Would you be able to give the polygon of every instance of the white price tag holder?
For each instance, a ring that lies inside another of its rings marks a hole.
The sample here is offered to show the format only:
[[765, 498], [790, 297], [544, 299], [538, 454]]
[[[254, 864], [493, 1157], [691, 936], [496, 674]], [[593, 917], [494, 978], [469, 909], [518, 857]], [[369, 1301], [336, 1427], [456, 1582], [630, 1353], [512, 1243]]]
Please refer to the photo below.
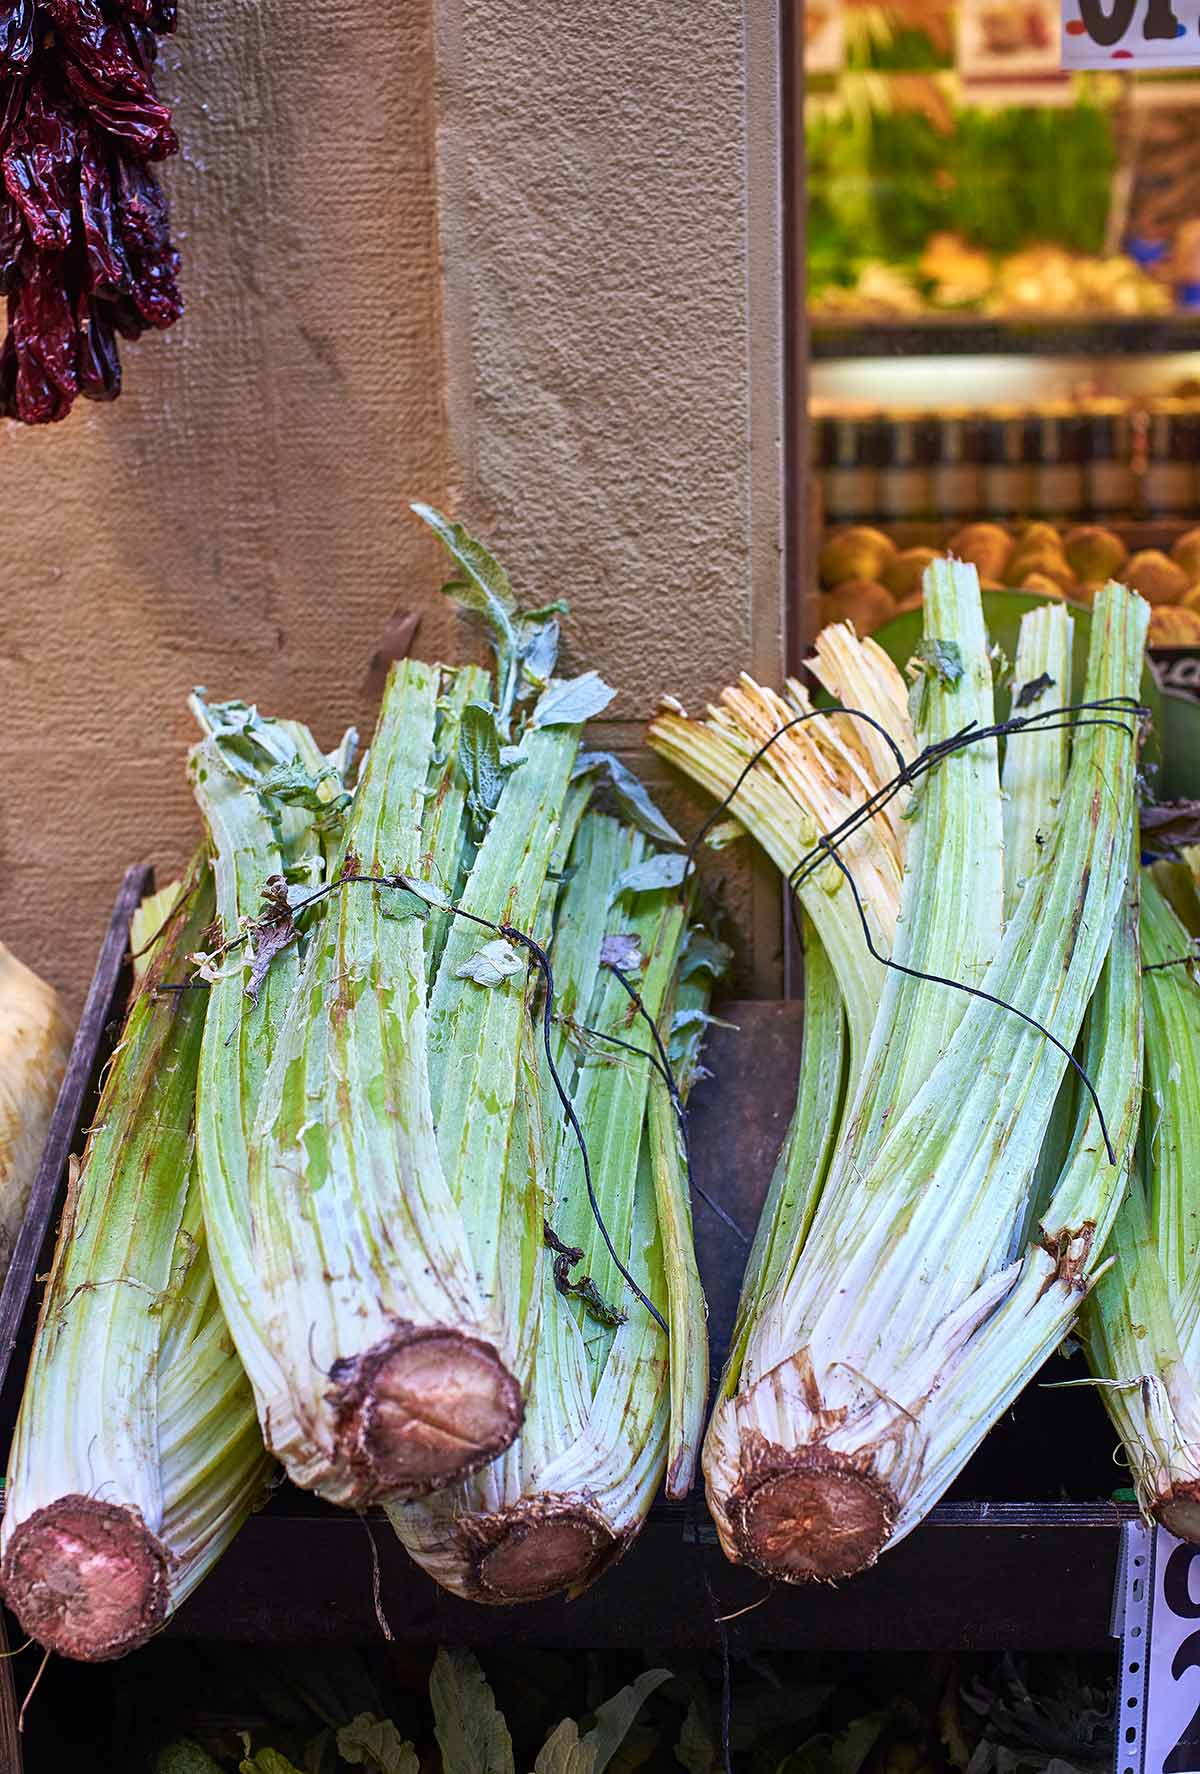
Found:
[[1165, 1530], [1136, 1521], [1123, 1524], [1113, 1612], [1113, 1635], [1120, 1640], [1121, 1658], [1115, 1752], [1115, 1774], [1200, 1774], [1200, 1547], [1176, 1539]]

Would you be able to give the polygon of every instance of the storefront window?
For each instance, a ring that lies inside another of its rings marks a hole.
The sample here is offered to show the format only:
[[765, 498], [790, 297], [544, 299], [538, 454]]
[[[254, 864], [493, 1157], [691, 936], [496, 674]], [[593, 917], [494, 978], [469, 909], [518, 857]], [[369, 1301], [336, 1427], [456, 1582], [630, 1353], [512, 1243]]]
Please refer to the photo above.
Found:
[[883, 6], [818, 1], [806, 8], [807, 297], [810, 328], [810, 441], [820, 508], [818, 617], [848, 616], [887, 642], [892, 623], [907, 641], [929, 552], [947, 547], [977, 562], [985, 592], [1004, 596], [1015, 620], [1025, 597], [1062, 597], [1084, 608], [1110, 573], [1125, 578], [1153, 602], [1152, 657], [1162, 686], [1196, 695], [1200, 659], [1200, 73], [1062, 71], [1060, 1], [902, 0]]

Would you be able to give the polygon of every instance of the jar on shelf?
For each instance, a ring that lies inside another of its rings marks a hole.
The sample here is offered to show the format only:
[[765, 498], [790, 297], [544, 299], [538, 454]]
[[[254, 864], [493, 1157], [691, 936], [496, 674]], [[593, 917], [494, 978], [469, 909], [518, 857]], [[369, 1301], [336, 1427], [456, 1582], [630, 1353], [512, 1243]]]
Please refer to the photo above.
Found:
[[1076, 519], [1085, 508], [1085, 471], [1086, 419], [1073, 402], [1063, 401], [1039, 405], [1032, 414], [1035, 437], [1032, 510], [1039, 517], [1061, 520]]
[[878, 511], [878, 479], [875, 455], [875, 414], [841, 412], [827, 414], [816, 423], [816, 458], [821, 477], [824, 513], [827, 524], [834, 527], [872, 519]]
[[1032, 509], [1034, 496], [1034, 460], [1037, 444], [1036, 424], [1028, 410], [1017, 406], [997, 405], [986, 410], [983, 430], [982, 515], [992, 518], [1014, 518], [1027, 516]]
[[932, 468], [936, 452], [937, 420], [927, 413], [893, 410], [879, 425], [878, 512], [881, 519], [893, 521], [918, 521], [930, 518], [933, 512]]
[[982, 425], [977, 413], [967, 406], [943, 408], [935, 420], [930, 475], [931, 501], [935, 518], [941, 521], [974, 520], [982, 508]]
[[1200, 421], [1195, 402], [1173, 397], [1159, 397], [1147, 404], [1145, 467], [1141, 487], [1141, 506], [1147, 516], [1178, 515], [1190, 513], [1196, 505]]
[[1135, 477], [1132, 456], [1132, 432], [1130, 411], [1126, 402], [1117, 398], [1095, 398], [1082, 403], [1085, 426], [1085, 498], [1087, 514], [1101, 521], [1128, 516], [1135, 503]]

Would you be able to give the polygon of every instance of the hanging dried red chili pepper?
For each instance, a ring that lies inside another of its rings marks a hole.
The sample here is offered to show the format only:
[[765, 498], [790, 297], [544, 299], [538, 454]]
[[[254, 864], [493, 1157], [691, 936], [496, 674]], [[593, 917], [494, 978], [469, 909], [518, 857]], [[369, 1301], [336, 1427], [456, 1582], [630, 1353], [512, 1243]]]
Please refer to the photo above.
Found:
[[148, 328], [163, 329], [178, 319], [184, 306], [175, 281], [180, 259], [169, 238], [167, 202], [150, 166], [178, 149], [169, 111], [155, 96], [151, 79], [160, 35], [175, 27], [174, 0], [0, 0], [0, 293], [8, 296], [8, 331], [0, 350], [0, 415], [35, 425], [65, 418], [77, 394], [93, 400], [113, 400], [121, 390], [121, 367], [116, 337], [135, 338]]

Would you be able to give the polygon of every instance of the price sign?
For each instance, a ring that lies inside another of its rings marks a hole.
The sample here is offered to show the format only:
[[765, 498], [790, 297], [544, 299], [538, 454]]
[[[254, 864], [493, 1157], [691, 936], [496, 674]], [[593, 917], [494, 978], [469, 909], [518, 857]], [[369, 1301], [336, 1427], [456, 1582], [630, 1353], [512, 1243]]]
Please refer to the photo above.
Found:
[[1200, 0], [1063, 0], [1062, 64], [1064, 68], [1122, 70], [1183, 68], [1200, 65]]
[[1120, 1637], [1122, 1656], [1116, 1729], [1115, 1774], [1200, 1774], [1200, 1548], [1178, 1540], [1162, 1529], [1127, 1522], [1122, 1529], [1122, 1549], [1114, 1614], [1114, 1634]]
[[1200, 702], [1200, 648], [1152, 648], [1148, 655], [1149, 666], [1160, 689], [1182, 696], [1193, 702]]

